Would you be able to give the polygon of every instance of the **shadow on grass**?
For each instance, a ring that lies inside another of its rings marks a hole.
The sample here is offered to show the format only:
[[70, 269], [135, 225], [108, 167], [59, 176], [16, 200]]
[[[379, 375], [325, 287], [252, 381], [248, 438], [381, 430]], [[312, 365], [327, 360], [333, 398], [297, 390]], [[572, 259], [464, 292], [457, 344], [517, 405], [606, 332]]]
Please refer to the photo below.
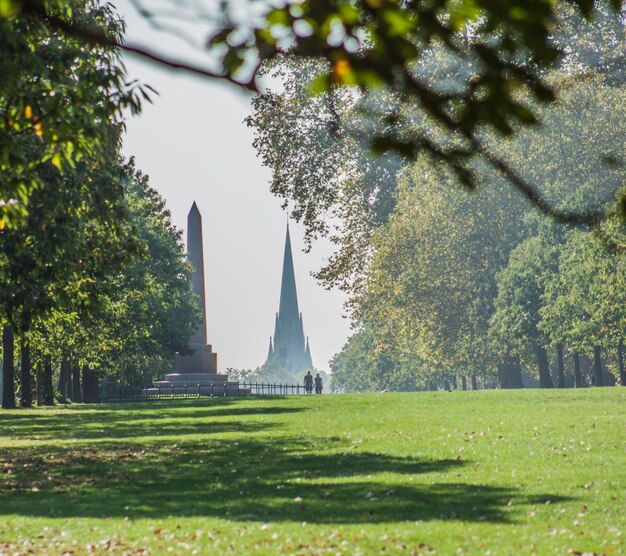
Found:
[[[452, 471], [467, 463], [455, 460], [426, 460], [364, 452], [341, 452], [349, 447], [340, 439], [306, 439], [281, 436], [261, 440], [247, 439], [232, 441], [209, 439], [173, 445], [153, 438], [147, 445], [105, 443], [79, 449], [36, 448], [7, 450], [0, 458], [0, 468], [5, 472], [0, 489], [0, 515], [12, 515], [59, 517], [110, 517], [149, 518], [203, 516], [242, 521], [282, 521], [318, 523], [376, 523], [440, 519], [510, 523], [513, 515], [507, 506], [511, 500], [514, 507], [564, 499], [556, 496], [529, 497], [507, 488], [440, 481], [429, 485], [411, 481], [422, 474]], [[376, 474], [389, 474], [382, 483]]]
[[102, 404], [98, 406], [67, 405], [62, 413], [43, 412], [39, 413], [26, 413], [16, 412], [0, 414], [0, 437], [10, 437], [26, 440], [58, 440], [61, 429], [65, 438], [101, 440], [153, 436], [176, 436], [200, 434], [213, 434], [235, 432], [251, 432], [267, 428], [271, 425], [260, 423], [243, 423], [236, 421], [212, 421], [217, 417], [242, 417], [258, 415], [274, 415], [301, 412], [302, 408], [267, 404], [260, 407], [237, 407], [237, 398], [206, 398], [197, 400], [186, 400], [147, 402], [136, 404]]

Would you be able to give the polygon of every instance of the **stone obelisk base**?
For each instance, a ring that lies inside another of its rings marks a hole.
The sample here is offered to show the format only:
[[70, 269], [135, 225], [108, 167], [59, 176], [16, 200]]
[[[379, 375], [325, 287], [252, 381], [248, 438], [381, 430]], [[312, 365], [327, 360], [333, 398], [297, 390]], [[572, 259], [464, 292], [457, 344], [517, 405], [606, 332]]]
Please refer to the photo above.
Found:
[[[200, 373], [217, 374], [217, 353], [212, 352], [212, 346], [207, 344], [193, 343], [188, 345], [193, 352], [192, 355], [177, 355], [175, 359], [175, 371], [180, 374], [191, 373]], [[227, 375], [219, 375], [224, 377]]]
[[194, 351], [191, 355], [177, 355], [175, 359], [175, 373], [167, 374], [163, 380], [158, 381], [150, 388], [146, 389], [147, 394], [188, 394], [209, 395], [225, 395], [238, 393], [239, 387], [238, 382], [231, 383], [227, 381], [227, 374], [217, 373], [217, 354], [212, 351], [212, 346], [207, 344], [192, 343], [189, 347]]

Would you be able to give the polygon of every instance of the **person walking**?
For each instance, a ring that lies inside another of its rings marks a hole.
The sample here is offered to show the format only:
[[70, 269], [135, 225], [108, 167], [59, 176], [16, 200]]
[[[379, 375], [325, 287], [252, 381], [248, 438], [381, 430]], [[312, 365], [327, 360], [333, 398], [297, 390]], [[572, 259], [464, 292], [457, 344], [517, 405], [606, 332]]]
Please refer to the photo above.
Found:
[[307, 371], [307, 373], [304, 378], [304, 383], [305, 391], [306, 393], [311, 394], [313, 390], [313, 376], [312, 376], [310, 371]]
[[315, 393], [317, 394], [321, 394], [323, 389], [323, 382], [319, 372], [317, 372], [314, 380], [315, 384]]

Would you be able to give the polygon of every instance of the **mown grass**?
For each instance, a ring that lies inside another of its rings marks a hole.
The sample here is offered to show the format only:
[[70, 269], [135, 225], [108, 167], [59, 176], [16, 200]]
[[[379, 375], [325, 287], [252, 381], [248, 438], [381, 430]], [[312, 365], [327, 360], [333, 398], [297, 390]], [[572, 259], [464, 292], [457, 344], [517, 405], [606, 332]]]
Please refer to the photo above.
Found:
[[30, 553], [225, 554], [457, 554], [509, 554], [626, 553], [626, 388], [552, 391], [503, 391], [352, 395], [244, 399], [224, 398], [0, 412], [0, 554]]

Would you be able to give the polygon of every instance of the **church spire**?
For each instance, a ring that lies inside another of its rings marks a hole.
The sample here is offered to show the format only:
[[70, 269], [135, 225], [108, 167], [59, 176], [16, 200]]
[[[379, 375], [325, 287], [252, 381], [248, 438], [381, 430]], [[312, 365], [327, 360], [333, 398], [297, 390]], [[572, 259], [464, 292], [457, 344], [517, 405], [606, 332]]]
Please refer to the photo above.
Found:
[[284, 253], [282, 277], [279, 310], [279, 319], [298, 319], [299, 313], [293, 261], [289, 229], [288, 224], [287, 226]]
[[306, 349], [302, 319], [302, 315], [299, 311], [289, 227], [287, 223], [284, 252], [279, 308], [276, 318], [273, 345], [270, 341], [267, 363], [275, 361], [286, 369], [294, 373], [298, 373], [306, 369], [312, 368], [310, 354]]
[[313, 368], [312, 359], [310, 349], [309, 340], [308, 335], [306, 339], [305, 360], [308, 367], [309, 368]]

